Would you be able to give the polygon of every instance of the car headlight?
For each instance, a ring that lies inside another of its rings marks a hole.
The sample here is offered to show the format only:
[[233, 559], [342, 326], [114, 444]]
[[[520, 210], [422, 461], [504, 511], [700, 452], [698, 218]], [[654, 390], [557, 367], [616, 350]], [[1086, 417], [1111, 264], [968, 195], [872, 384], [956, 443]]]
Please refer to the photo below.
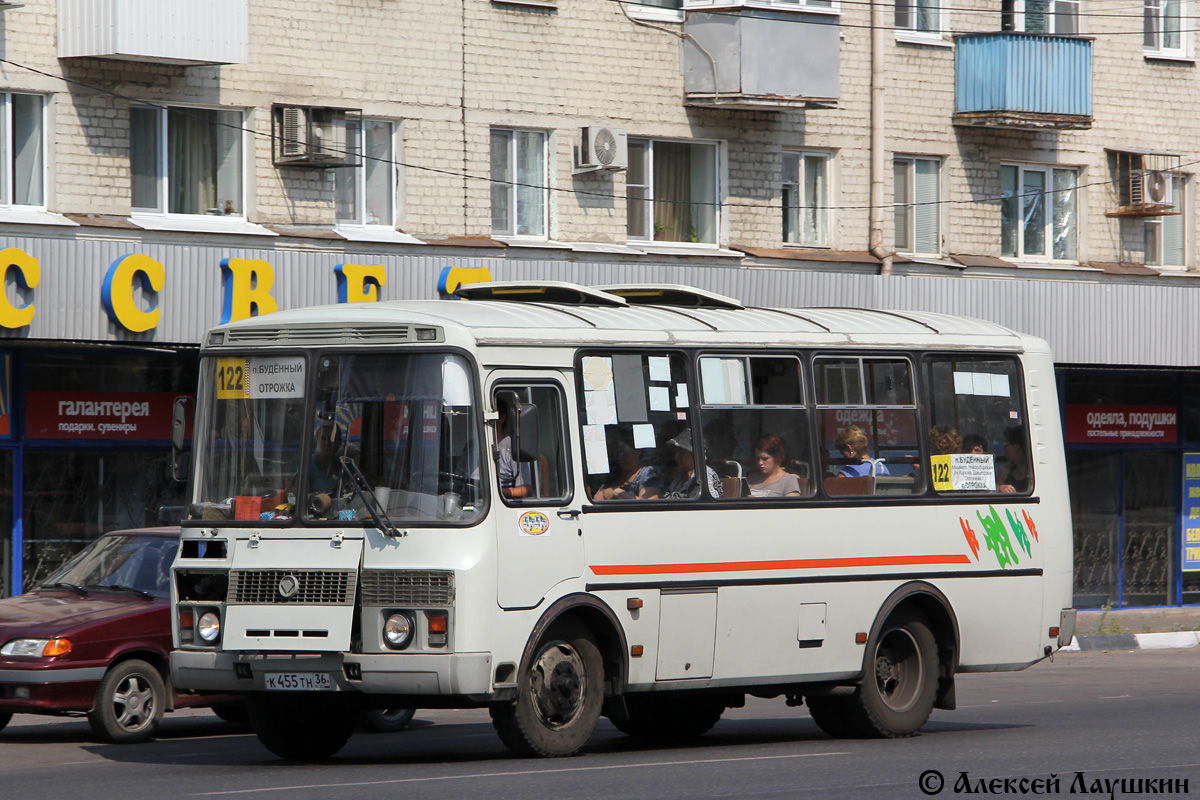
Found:
[[195, 628], [196, 632], [202, 640], [208, 643], [213, 643], [219, 638], [220, 634], [221, 624], [219, 615], [213, 611], [208, 611], [201, 615]]
[[413, 629], [413, 622], [410, 616], [404, 613], [394, 613], [387, 618], [383, 627], [383, 636], [388, 645], [396, 649], [404, 648], [411, 641]]
[[0, 647], [0, 655], [15, 656], [51, 657], [66, 655], [71, 649], [71, 643], [68, 639], [56, 638], [52, 639], [15, 639]]

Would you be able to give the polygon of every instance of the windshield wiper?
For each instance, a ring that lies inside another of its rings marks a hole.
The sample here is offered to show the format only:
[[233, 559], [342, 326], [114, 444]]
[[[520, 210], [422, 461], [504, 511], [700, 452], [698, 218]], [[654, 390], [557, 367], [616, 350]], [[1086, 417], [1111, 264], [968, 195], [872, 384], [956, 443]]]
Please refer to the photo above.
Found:
[[350, 480], [356, 492], [363, 501], [367, 511], [375, 525], [385, 535], [395, 538], [399, 538], [407, 535], [406, 531], [402, 532], [392, 523], [385, 510], [374, 493], [372, 488], [353, 459], [348, 456], [341, 456], [339, 460], [343, 471]]
[[86, 596], [90, 593], [84, 587], [68, 582], [55, 582], [57, 583], [47, 585], [42, 588], [59, 589], [57, 588], [67, 589], [82, 596]]
[[120, 592], [133, 594], [146, 599], [153, 599], [153, 595], [150, 592], [133, 587], [119, 584], [101, 585], [90, 584], [85, 588], [90, 589], [97, 589], [107, 591]]

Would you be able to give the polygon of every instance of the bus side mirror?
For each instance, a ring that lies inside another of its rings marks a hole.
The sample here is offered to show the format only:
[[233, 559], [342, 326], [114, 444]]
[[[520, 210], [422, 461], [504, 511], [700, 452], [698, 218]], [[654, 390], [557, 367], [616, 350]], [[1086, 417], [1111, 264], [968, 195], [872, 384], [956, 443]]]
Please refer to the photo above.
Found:
[[175, 399], [173, 407], [171, 438], [171, 477], [178, 482], [186, 482], [188, 475], [188, 468], [189, 462], [181, 457], [186, 443], [186, 436], [190, 414], [190, 407], [193, 401], [190, 397], [182, 396]]
[[530, 404], [520, 404], [517, 408], [517, 424], [513, 433], [514, 456], [518, 462], [536, 462], [539, 457], [538, 444], [540, 440], [539, 433], [538, 410], [536, 405]]

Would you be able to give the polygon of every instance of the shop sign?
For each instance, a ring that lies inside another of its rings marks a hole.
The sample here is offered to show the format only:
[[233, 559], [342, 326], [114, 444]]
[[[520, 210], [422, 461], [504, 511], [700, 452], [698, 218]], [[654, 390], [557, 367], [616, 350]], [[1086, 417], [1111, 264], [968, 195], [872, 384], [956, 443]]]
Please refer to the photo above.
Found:
[[1176, 406], [1112, 405], [1066, 405], [1065, 442], [1070, 443], [1113, 444], [1172, 444], [1177, 442], [1177, 410]]
[[1200, 572], [1200, 452], [1183, 453], [1183, 491], [1182, 514], [1183, 518], [1182, 531], [1181, 563], [1183, 572]]
[[26, 393], [26, 439], [85, 439], [117, 441], [165, 440], [170, 438], [174, 400], [182, 394], [177, 393], [30, 391]]

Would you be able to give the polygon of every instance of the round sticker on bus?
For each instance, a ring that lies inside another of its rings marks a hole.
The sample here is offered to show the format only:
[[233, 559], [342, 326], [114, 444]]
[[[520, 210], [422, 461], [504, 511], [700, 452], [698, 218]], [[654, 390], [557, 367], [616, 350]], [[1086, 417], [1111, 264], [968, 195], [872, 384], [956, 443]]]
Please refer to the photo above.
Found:
[[546, 514], [536, 511], [531, 511], [523, 513], [519, 519], [519, 525], [522, 536], [539, 536], [547, 533], [549, 529], [550, 525], [549, 519]]

